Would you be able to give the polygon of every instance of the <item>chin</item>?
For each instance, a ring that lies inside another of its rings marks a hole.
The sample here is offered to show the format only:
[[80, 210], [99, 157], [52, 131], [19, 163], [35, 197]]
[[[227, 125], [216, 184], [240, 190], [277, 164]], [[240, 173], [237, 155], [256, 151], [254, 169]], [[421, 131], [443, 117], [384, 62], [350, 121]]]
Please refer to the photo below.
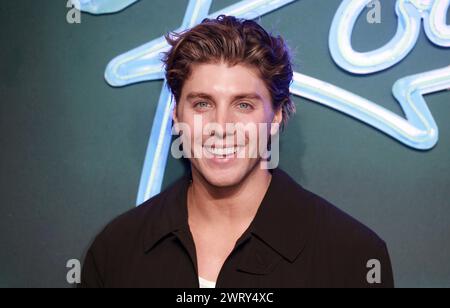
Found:
[[229, 187], [234, 186], [242, 182], [242, 181], [254, 166], [248, 161], [244, 163], [233, 164], [230, 166], [224, 166], [210, 165], [206, 162], [204, 163], [200, 162], [200, 168], [197, 168], [198, 171], [210, 185], [217, 187]]
[[241, 178], [235, 178], [237, 179], [231, 178], [227, 178], [227, 179], [215, 177], [211, 178], [207, 178], [207, 180], [210, 184], [211, 185], [215, 187], [225, 188], [226, 187], [231, 187], [235, 186], [239, 183], [241, 182]]
[[242, 169], [237, 171], [234, 167], [229, 169], [225, 169], [213, 170], [215, 169], [202, 170], [200, 171], [207, 182], [213, 186], [218, 187], [228, 187], [233, 186], [241, 182], [245, 174]]

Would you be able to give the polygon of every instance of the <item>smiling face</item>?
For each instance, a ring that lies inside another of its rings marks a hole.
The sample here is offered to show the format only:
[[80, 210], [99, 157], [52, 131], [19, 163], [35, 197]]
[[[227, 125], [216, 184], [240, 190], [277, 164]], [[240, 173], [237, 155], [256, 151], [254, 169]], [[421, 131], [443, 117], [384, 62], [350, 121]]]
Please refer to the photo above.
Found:
[[[270, 94], [263, 80], [259, 77], [257, 69], [239, 64], [230, 67], [224, 62], [219, 63], [193, 64], [191, 74], [184, 83], [179, 101], [173, 113], [174, 122], [188, 126], [191, 133], [183, 136], [191, 142], [191, 156], [190, 160], [193, 172], [197, 172], [210, 184], [217, 187], [226, 187], [238, 184], [257, 166], [261, 159], [257, 147], [261, 147], [260, 142], [268, 139], [271, 123], [280, 123], [282, 119], [281, 108], [274, 110]], [[256, 127], [256, 137], [247, 130], [241, 135], [234, 130], [227, 129], [227, 124], [233, 124], [240, 123], [246, 127]], [[201, 131], [214, 131], [213, 136], [207, 134], [195, 135], [195, 119], [199, 120], [199, 115], [201, 119]], [[198, 152], [194, 153], [196, 141], [203, 155], [199, 157]], [[259, 127], [264, 124], [268, 128], [265, 132], [261, 132]]]

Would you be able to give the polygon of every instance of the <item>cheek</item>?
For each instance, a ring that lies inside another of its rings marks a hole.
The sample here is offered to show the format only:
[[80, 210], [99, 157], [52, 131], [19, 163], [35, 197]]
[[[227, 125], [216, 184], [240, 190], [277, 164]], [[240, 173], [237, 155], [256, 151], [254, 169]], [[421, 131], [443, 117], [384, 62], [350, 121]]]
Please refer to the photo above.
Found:
[[189, 109], [188, 109], [183, 106], [179, 106], [177, 112], [177, 114], [178, 122], [182, 123], [192, 128], [193, 130], [194, 122], [194, 116], [193, 112]]
[[242, 122], [249, 123], [258, 123], [256, 124], [263, 123], [271, 123], [274, 115], [274, 113], [271, 107], [267, 108], [262, 108], [256, 109], [252, 112], [247, 114], [243, 114], [240, 118], [242, 119]]

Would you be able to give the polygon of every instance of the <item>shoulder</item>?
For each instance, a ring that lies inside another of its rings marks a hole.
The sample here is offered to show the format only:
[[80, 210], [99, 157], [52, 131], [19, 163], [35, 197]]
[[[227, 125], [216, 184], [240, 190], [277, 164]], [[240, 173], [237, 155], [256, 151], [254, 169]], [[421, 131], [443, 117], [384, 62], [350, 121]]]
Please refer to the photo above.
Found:
[[328, 245], [341, 248], [349, 248], [353, 255], [359, 252], [375, 251], [380, 249], [384, 249], [385, 243], [375, 232], [365, 225], [336, 206], [328, 200], [310, 191], [294, 180], [288, 174], [283, 171], [278, 171], [282, 182], [283, 192], [279, 194], [283, 201], [289, 203], [289, 211], [293, 211], [292, 214], [301, 220], [301, 216], [307, 215], [308, 219], [308, 228], [310, 228], [311, 235], [317, 241], [321, 241]]
[[[393, 287], [394, 283], [391, 262], [385, 241], [376, 233], [368, 227], [336, 206], [326, 199], [306, 189], [290, 178], [286, 183], [289, 188], [290, 207], [295, 209], [291, 212], [295, 221], [301, 221], [308, 227], [298, 227], [299, 231], [308, 233], [308, 247], [317, 270], [319, 272], [324, 269], [328, 269], [320, 275], [316, 271], [316, 276], [324, 279], [317, 281], [317, 285], [322, 286], [381, 287]], [[375, 278], [379, 278], [375, 284], [370, 282], [372, 270], [379, 271], [378, 277], [375, 273]], [[302, 216], [308, 216], [306, 221]]]
[[126, 212], [115, 218], [105, 226], [101, 232], [97, 235], [90, 249], [103, 248], [118, 248], [133, 245], [141, 245], [146, 232], [158, 226], [158, 221], [165, 215], [168, 206], [169, 198], [175, 196], [182, 183], [182, 179], [179, 179], [163, 191], [149, 199], [140, 205]]
[[352, 246], [354, 249], [359, 248], [371, 248], [375, 249], [382, 248], [385, 244], [384, 240], [375, 232], [363, 223], [337, 207], [326, 199], [311, 192], [308, 193], [312, 195], [311, 200], [316, 210], [316, 221], [317, 231], [320, 236], [331, 238], [338, 244], [346, 246]]
[[170, 202], [169, 197], [173, 198], [182, 184], [183, 179], [180, 179], [165, 190], [151, 198], [139, 206], [130, 210], [114, 219], [97, 235], [87, 251], [82, 270], [82, 278], [81, 287], [106, 287], [111, 280], [111, 273], [118, 273], [128, 261], [143, 254], [146, 248], [145, 243], [155, 231], [161, 229], [161, 219], [167, 211], [167, 206]]
[[315, 195], [313, 199], [317, 210], [315, 235], [314, 239], [318, 242], [315, 246], [319, 264], [331, 264], [331, 273], [332, 277], [329, 283], [334, 286], [389, 288], [394, 288], [394, 281], [391, 261], [386, 243], [380, 236], [368, 227], [335, 206], [323, 198]]

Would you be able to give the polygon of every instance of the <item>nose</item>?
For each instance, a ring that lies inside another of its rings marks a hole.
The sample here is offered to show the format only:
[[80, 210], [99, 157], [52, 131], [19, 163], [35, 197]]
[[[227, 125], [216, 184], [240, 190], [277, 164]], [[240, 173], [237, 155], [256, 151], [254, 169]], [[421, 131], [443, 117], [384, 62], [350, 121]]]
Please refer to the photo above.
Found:
[[210, 132], [210, 136], [215, 135], [216, 137], [225, 139], [228, 136], [234, 136], [234, 131], [231, 125], [227, 125], [227, 123], [234, 123], [233, 115], [226, 106], [223, 105], [216, 108], [213, 118], [211, 119], [214, 124], [213, 128]]

